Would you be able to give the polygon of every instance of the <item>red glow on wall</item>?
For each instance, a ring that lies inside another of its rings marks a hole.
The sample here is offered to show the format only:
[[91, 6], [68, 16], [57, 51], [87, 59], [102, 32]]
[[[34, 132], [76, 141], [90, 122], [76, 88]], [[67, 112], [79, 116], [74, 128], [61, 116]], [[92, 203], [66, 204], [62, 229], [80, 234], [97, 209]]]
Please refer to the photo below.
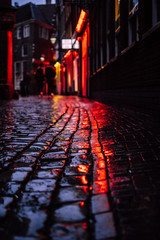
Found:
[[66, 86], [65, 81], [65, 72], [66, 70], [64, 65], [62, 63], [61, 66], [61, 76], [62, 88], [63, 94], [65, 91]]
[[76, 30], [79, 34], [80, 33], [84, 25], [87, 15], [87, 14], [82, 8], [80, 15], [76, 28]]
[[12, 84], [12, 60], [13, 62], [12, 57], [12, 52], [13, 48], [12, 43], [12, 32], [10, 31], [9, 30], [7, 34], [8, 46], [8, 51], [7, 66], [7, 82], [8, 84]]
[[88, 47], [88, 37], [89, 27], [88, 25], [84, 33], [82, 41], [82, 96], [87, 96], [87, 84], [88, 68], [88, 51], [87, 53]]

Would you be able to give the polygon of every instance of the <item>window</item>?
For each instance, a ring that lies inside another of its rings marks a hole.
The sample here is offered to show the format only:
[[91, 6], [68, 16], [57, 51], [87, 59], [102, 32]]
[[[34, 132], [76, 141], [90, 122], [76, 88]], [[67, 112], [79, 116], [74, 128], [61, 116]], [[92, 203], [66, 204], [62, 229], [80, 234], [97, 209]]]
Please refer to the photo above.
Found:
[[23, 28], [23, 37], [26, 38], [30, 36], [30, 26], [29, 25], [25, 25]]
[[109, 50], [110, 52], [109, 45], [109, 36], [110, 30], [109, 32], [110, 27], [109, 24], [110, 10], [109, 12], [110, 8], [110, 4], [109, 6], [110, 2], [108, 0], [106, 3], [106, 14], [107, 12], [106, 17], [106, 62], [109, 62], [110, 57], [110, 53]]
[[115, 0], [115, 56], [117, 56], [119, 54], [120, 50], [120, 0]]
[[22, 37], [22, 27], [18, 27], [17, 30], [17, 39], [21, 39]]
[[129, 23], [128, 27], [129, 27], [128, 35], [128, 39], [129, 45], [133, 42], [137, 41], [139, 40], [138, 29], [138, 17], [137, 13], [138, 7], [138, 0], [129, 0]]
[[154, 26], [156, 23], [160, 21], [160, 1], [158, 0], [152, 0], [152, 25]]
[[39, 37], [44, 39], [48, 40], [49, 34], [48, 29], [41, 26], [39, 26]]
[[138, 5], [138, 0], [129, 0], [129, 14], [134, 14], [137, 9]]
[[22, 47], [22, 55], [23, 57], [28, 56], [28, 48], [27, 44], [24, 44]]
[[120, 27], [120, 0], [115, 0], [115, 30], [118, 31]]

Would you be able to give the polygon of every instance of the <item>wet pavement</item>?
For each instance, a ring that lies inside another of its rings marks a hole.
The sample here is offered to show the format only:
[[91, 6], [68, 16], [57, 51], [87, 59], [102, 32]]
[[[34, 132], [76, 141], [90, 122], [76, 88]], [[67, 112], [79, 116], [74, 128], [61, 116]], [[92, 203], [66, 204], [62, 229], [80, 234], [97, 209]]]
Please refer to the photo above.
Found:
[[146, 127], [144, 122], [117, 108], [105, 105], [92, 101], [75, 97], [56, 96], [52, 99], [45, 96], [43, 98], [33, 97], [20, 98], [19, 100], [5, 101], [0, 101], [0, 224], [0, 240], [36, 240], [40, 239], [55, 240], [148, 240], [160, 240], [160, 172], [160, 135], [153, 133], [151, 129]]

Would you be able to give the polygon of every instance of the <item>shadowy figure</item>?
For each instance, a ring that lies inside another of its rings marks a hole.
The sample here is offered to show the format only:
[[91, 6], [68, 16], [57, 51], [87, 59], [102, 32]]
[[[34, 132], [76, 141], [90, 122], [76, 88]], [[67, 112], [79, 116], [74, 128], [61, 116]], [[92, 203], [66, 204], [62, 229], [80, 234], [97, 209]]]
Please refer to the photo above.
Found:
[[29, 73], [27, 72], [24, 73], [23, 82], [22, 80], [20, 85], [21, 89], [21, 96], [29, 96], [29, 86], [31, 79], [31, 77]]
[[55, 95], [56, 91], [56, 81], [55, 77], [56, 73], [54, 68], [52, 66], [48, 66], [45, 71], [45, 75], [48, 85], [48, 95], [50, 95], [54, 93]]
[[40, 67], [42, 66], [38, 67], [35, 75], [36, 82], [37, 84], [38, 94], [43, 94], [43, 88], [44, 76], [42, 67]]

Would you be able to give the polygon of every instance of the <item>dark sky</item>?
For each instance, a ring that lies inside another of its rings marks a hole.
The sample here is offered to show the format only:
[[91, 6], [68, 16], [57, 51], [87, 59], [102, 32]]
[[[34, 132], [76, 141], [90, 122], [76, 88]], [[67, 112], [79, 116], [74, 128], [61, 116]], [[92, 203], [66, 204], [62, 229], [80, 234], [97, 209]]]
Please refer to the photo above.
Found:
[[[46, 0], [12, 0], [12, 4], [14, 7], [14, 3], [17, 2], [19, 5], [20, 6], [25, 4], [29, 2], [31, 2], [35, 4], [45, 4], [46, 2]], [[52, 3], [55, 3], [55, 0], [52, 0]]]

